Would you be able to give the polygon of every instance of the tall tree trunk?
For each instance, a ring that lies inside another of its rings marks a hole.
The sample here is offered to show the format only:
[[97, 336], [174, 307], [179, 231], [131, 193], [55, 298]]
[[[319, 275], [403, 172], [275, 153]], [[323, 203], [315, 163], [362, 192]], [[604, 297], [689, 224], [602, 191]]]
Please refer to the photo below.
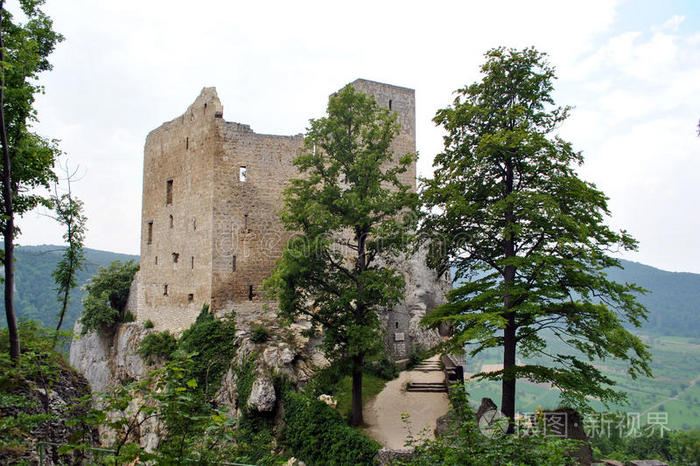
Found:
[[[364, 422], [363, 418], [362, 393], [362, 384], [364, 357], [364, 352], [352, 357], [352, 407], [351, 426], [361, 426]], [[355, 233], [355, 237], [358, 247], [357, 266], [360, 276], [367, 269], [366, 242], [367, 233], [365, 228], [358, 228]], [[365, 309], [364, 303], [356, 302], [356, 319], [361, 321], [364, 317]], [[363, 292], [363, 282], [361, 277], [358, 282], [358, 296], [362, 296]]]
[[[20, 344], [14, 307], [14, 246], [13, 242], [14, 230], [14, 223], [13, 202], [11, 180], [11, 167], [4, 114], [4, 65], [0, 65], [0, 122], [0, 142], [2, 146], [3, 165], [2, 176], [5, 223], [3, 228], [4, 248], [4, 266], [5, 270], [4, 297], [10, 347], [10, 356], [15, 365], [19, 364], [20, 352]], [[0, 63], [4, 63], [4, 46], [2, 26], [2, 17], [4, 2], [0, 0]]]
[[[73, 217], [71, 214], [68, 220], [67, 232], [68, 244], [70, 257], [69, 264], [69, 274], [66, 283], [59, 319], [54, 336], [52, 347], [55, 349], [57, 342], [60, 329], [62, 325], [70, 298], [70, 294], [72, 278], [75, 273], [74, 254], [73, 252], [76, 247], [73, 237], [72, 225]], [[70, 185], [70, 175], [68, 178], [69, 208], [73, 209]], [[58, 199], [58, 194], [56, 191], [57, 202], [61, 202]], [[68, 168], [65, 169], [68, 173]]]
[[[52, 347], [55, 349], [58, 339], [59, 332], [63, 322], [67, 308], [70, 296], [70, 288], [68, 285], [64, 291], [64, 295], [62, 299], [62, 305], [60, 313], [59, 319], [53, 339]], [[72, 259], [71, 262], [71, 276], [74, 272], [73, 271]]]
[[516, 328], [514, 322], [514, 313], [509, 313], [506, 317], [508, 322], [504, 330], [504, 357], [503, 362], [504, 374], [502, 382], [502, 391], [501, 410], [503, 414], [509, 418], [508, 433], [514, 433], [514, 427], [515, 406], [516, 386], [516, 378], [509, 374], [509, 370], [515, 367], [516, 363]]
[[[504, 343], [503, 370], [501, 411], [509, 419], [509, 423], [507, 432], [512, 434], [514, 430], [515, 403], [516, 389], [516, 377], [510, 372], [516, 367], [516, 329], [515, 314], [512, 310], [513, 304], [513, 297], [511, 293], [511, 288], [515, 281], [516, 268], [512, 265], [507, 265], [504, 270], [504, 316], [507, 322], [504, 331]], [[515, 256], [515, 240], [511, 228], [515, 221], [512, 204], [506, 208], [505, 217], [504, 255], [507, 259]], [[506, 160], [505, 195], [509, 196], [513, 191], [513, 181], [514, 181], [512, 160], [508, 157]]]
[[362, 389], [362, 384], [363, 372], [362, 372], [364, 356], [362, 355], [353, 357], [352, 362], [352, 405], [351, 426], [359, 426], [364, 423], [363, 416]]

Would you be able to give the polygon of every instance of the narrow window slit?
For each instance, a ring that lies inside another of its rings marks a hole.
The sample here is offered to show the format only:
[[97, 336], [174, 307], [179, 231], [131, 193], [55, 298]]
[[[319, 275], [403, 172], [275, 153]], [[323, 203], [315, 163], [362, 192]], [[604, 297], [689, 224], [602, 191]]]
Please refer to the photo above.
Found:
[[168, 205], [172, 204], [173, 188], [173, 180], [169, 178], [166, 182], [166, 205]]

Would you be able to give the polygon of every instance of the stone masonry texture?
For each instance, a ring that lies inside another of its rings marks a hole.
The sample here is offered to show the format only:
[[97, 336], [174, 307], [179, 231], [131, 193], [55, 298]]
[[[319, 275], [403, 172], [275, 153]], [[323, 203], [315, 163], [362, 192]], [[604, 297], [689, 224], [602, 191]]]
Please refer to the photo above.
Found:
[[[193, 323], [203, 304], [207, 303], [218, 316], [235, 310], [237, 321], [250, 322], [257, 316], [275, 311], [263, 307], [260, 285], [271, 273], [292, 233], [285, 230], [279, 218], [283, 202], [283, 192], [291, 179], [300, 176], [292, 162], [303, 148], [303, 135], [283, 136], [257, 134], [247, 125], [223, 120], [223, 107], [214, 88], [205, 88], [184, 114], [152, 131], [147, 137], [144, 152], [141, 257], [141, 267], [134, 290], [138, 293], [136, 309], [132, 309], [140, 323], [150, 319], [157, 329], [179, 333]], [[402, 129], [391, 145], [396, 158], [408, 153], [415, 153], [415, 92], [411, 89], [360, 79], [351, 83], [356, 89], [373, 96], [378, 104], [396, 112]], [[409, 320], [387, 315], [383, 319], [388, 328], [387, 345], [398, 357], [405, 357], [412, 345]], [[416, 190], [415, 162], [400, 180]], [[430, 309], [443, 298], [442, 287], [437, 296], [431, 296]], [[434, 275], [419, 272], [420, 279], [436, 281]], [[392, 334], [399, 330], [401, 342]], [[424, 283], [423, 288], [431, 288], [431, 283]]]

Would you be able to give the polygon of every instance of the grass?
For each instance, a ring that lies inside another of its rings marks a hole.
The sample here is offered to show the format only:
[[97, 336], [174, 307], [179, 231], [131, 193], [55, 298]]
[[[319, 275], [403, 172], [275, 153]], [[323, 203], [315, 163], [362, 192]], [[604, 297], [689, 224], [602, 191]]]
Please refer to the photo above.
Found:
[[[336, 391], [334, 395], [338, 403], [336, 408], [346, 420], [350, 417], [352, 401], [352, 380], [351, 376], [344, 376], [339, 382]], [[362, 399], [363, 405], [376, 395], [382, 391], [387, 382], [386, 380], [366, 373], [363, 376], [363, 382]]]

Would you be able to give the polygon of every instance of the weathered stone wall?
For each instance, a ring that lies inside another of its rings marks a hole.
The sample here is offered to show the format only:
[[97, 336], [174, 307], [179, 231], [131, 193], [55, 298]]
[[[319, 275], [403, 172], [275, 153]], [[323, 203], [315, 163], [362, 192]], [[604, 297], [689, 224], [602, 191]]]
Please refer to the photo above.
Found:
[[[152, 321], [158, 330], [168, 329], [177, 333], [188, 327], [195, 319], [203, 303], [210, 303], [213, 311], [220, 315], [236, 310], [236, 323], [245, 327], [274, 318], [274, 309], [264, 309], [259, 286], [271, 273], [292, 233], [285, 230], [278, 216], [283, 204], [283, 192], [291, 179], [300, 176], [292, 161], [303, 149], [303, 135], [281, 136], [257, 134], [247, 125], [224, 121], [222, 107], [214, 88], [205, 88], [184, 114], [150, 133], [145, 145], [141, 257], [141, 270], [137, 278], [135, 313], [139, 322]], [[416, 326], [421, 316], [443, 297], [442, 291], [424, 265], [412, 259], [407, 262], [407, 302], [383, 317], [387, 331], [387, 346], [399, 357], [405, 357], [417, 342], [420, 346], [433, 346], [436, 335], [420, 331]], [[374, 96], [378, 104], [397, 112], [401, 129], [392, 146], [396, 159], [406, 153], [415, 153], [415, 93], [410, 89], [359, 79], [350, 84], [357, 89]], [[415, 189], [415, 162], [401, 177], [402, 182]]]
[[[358, 79], [350, 83], [354, 88], [374, 97], [378, 104], [391, 110], [397, 112], [397, 119], [401, 126], [400, 131], [392, 143], [391, 147], [394, 153], [394, 161], [397, 162], [399, 158], [408, 153], [416, 153], [415, 110], [415, 90], [362, 79]], [[416, 165], [414, 161], [406, 172], [399, 177], [402, 183], [416, 189]]]
[[143, 308], [136, 311], [138, 321], [152, 320], [157, 327], [180, 331], [188, 327], [195, 319], [202, 305], [211, 301], [212, 242], [214, 228], [212, 223], [213, 185], [213, 159], [222, 146], [222, 139], [217, 129], [217, 123], [221, 122], [222, 108], [214, 88], [205, 88], [184, 114], [153, 131], [147, 137], [144, 153], [144, 173], [140, 275], [144, 298]]
[[[260, 286], [263, 280], [269, 277], [291, 234], [284, 227], [278, 215], [283, 205], [283, 190], [289, 185], [289, 180], [300, 175], [292, 162], [300, 152], [303, 142], [303, 135], [289, 137], [256, 134], [249, 127], [233, 123], [224, 123], [217, 128], [225, 141], [221, 151], [214, 159], [214, 191], [213, 216], [215, 229], [214, 240], [212, 282], [212, 307], [217, 310], [232, 309], [237, 303], [260, 302]], [[241, 177], [242, 166], [246, 172], [245, 182]]]

